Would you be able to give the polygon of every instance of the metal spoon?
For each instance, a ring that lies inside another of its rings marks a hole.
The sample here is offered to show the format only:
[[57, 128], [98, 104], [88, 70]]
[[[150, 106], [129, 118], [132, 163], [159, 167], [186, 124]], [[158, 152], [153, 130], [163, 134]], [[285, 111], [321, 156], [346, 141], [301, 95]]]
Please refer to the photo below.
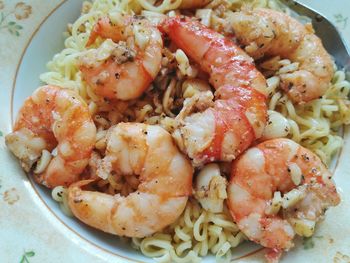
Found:
[[280, 0], [281, 3], [287, 6], [294, 11], [299, 15], [306, 16], [312, 20], [312, 24], [317, 36], [321, 38], [323, 44], [326, 49], [334, 58], [337, 65], [339, 69], [343, 69], [349, 73], [350, 69], [350, 50], [343, 38], [336, 27], [324, 16], [305, 4], [303, 4], [293, 0]]

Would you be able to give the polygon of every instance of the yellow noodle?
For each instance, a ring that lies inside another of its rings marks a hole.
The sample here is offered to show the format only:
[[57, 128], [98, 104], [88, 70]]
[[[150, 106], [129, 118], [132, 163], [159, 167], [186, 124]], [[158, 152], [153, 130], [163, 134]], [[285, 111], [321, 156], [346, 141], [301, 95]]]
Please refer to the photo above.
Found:
[[[103, 156], [106, 146], [107, 131], [111, 126], [123, 121], [133, 121], [161, 125], [171, 133], [174, 128], [174, 118], [182, 104], [184, 97], [193, 95], [194, 90], [181, 89], [187, 77], [194, 77], [198, 70], [190, 62], [183, 63], [182, 53], [178, 55], [180, 69], [176, 64], [176, 51], [172, 52], [167, 47], [163, 50], [165, 55], [162, 62], [162, 70], [173, 70], [174, 75], [160, 74], [140, 99], [126, 102], [118, 101], [112, 104], [100, 98], [82, 79], [78, 66], [78, 60], [87, 50], [86, 46], [91, 30], [99, 18], [117, 11], [129, 14], [142, 14], [155, 22], [160, 16], [155, 13], [165, 13], [179, 7], [181, 0], [154, 1], [150, 0], [96, 0], [91, 3], [84, 2], [82, 16], [68, 28], [69, 35], [65, 41], [65, 48], [47, 64], [49, 71], [39, 76], [43, 82], [76, 90], [88, 104], [98, 130], [96, 138], [95, 151]], [[338, 134], [343, 124], [350, 124], [350, 103], [348, 99], [350, 91], [350, 84], [345, 78], [344, 72], [336, 71], [329, 89], [323, 97], [303, 105], [294, 105], [279, 88], [279, 73], [294, 71], [299, 65], [275, 56], [263, 65], [272, 77], [267, 80], [269, 97], [268, 108], [279, 112], [286, 117], [290, 126], [290, 138], [315, 152], [327, 165], [334, 155], [342, 147], [343, 141]], [[200, 257], [212, 252], [218, 261], [231, 259], [231, 250], [244, 241], [245, 237], [233, 221], [226, 206], [223, 213], [212, 213], [204, 210], [194, 198], [190, 198], [183, 213], [177, 221], [162, 231], [146, 238], [131, 238], [130, 242], [134, 248], [139, 250], [146, 256], [154, 258], [158, 262], [200, 262]], [[275, 0], [214, 0], [205, 8], [211, 8], [209, 26], [216, 30], [227, 33], [232, 33], [227, 26], [227, 17], [234, 11], [245, 6], [273, 8], [286, 11]], [[125, 178], [119, 174], [97, 182], [97, 187], [110, 194], [118, 193], [126, 195], [135, 190], [139, 183], [137, 177]], [[54, 189], [52, 195], [65, 213], [69, 213], [66, 189]], [[104, 42], [98, 39], [92, 48], [97, 48]], [[181, 14], [179, 10], [168, 14]]]
[[345, 74], [341, 71], [337, 71], [334, 76], [331, 84], [325, 95], [322, 98], [314, 100], [304, 105], [294, 105], [287, 96], [282, 96], [281, 92], [272, 93], [269, 103], [269, 109], [279, 111], [288, 119], [291, 129], [290, 138], [315, 152], [321, 158], [324, 163], [329, 165], [332, 158], [339, 150], [342, 146], [342, 139], [337, 135], [341, 126], [350, 122], [350, 105], [348, 97], [350, 92], [350, 83], [345, 80]]

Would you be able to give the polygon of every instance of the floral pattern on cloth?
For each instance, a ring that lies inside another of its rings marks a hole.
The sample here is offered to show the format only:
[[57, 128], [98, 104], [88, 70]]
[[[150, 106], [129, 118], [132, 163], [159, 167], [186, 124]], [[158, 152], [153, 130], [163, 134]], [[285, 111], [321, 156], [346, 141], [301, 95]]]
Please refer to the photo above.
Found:
[[0, 1], [0, 31], [5, 30], [6, 30], [11, 34], [16, 36], [20, 36], [20, 32], [23, 28], [24, 27], [17, 22], [18, 21], [23, 20], [29, 18], [29, 17], [32, 13], [32, 7], [29, 5], [23, 2], [18, 2], [12, 10], [6, 12], [5, 8], [6, 8], [4, 1]]

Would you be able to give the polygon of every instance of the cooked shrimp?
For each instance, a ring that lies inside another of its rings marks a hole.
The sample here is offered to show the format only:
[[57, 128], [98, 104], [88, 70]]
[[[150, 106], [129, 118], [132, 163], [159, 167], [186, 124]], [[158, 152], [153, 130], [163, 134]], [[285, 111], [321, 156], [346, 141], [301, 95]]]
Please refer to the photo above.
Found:
[[[106, 39], [111, 39], [114, 43], [109, 44], [107, 48], [89, 50], [80, 60], [80, 68], [83, 78], [94, 91], [97, 95], [112, 99], [128, 100], [138, 98], [149, 86], [160, 70], [161, 64], [163, 42], [159, 31], [146, 20], [120, 14], [114, 21], [106, 17], [99, 20], [92, 30], [87, 46], [92, 45], [98, 37]], [[107, 56], [103, 57], [102, 61], [98, 61], [98, 57], [106, 53], [107, 49]]]
[[[230, 161], [234, 159], [241, 153], [250, 146], [253, 141], [261, 136], [266, 122], [266, 111], [265, 96], [253, 89], [248, 87], [236, 87], [228, 85], [220, 88], [216, 91], [216, 99], [214, 104], [209, 96], [207, 103], [208, 108], [201, 112], [192, 113], [182, 118], [182, 111], [176, 118], [180, 124], [174, 135], [177, 140], [183, 141], [183, 149], [193, 161], [194, 165], [199, 166], [205, 163], [218, 160], [223, 161]], [[194, 97], [187, 101], [192, 101], [196, 104], [200, 103], [201, 98]], [[183, 109], [187, 110], [191, 105], [185, 104]]]
[[130, 123], [120, 123], [109, 131], [106, 154], [98, 170], [98, 176], [103, 177], [110, 176], [114, 173], [121, 174], [125, 176], [138, 175], [139, 184], [137, 190], [125, 197], [118, 195], [114, 196], [102, 193], [82, 190], [83, 186], [88, 184], [92, 181], [82, 181], [70, 186], [68, 195], [69, 205], [74, 215], [86, 224], [112, 234], [131, 237], [144, 237], [162, 229], [176, 220], [181, 214], [185, 207], [188, 197], [191, 193], [193, 169], [189, 160], [181, 154], [174, 144], [170, 134], [160, 127], [142, 124]]
[[260, 8], [251, 11], [247, 10], [235, 13], [231, 16], [232, 26], [238, 39], [245, 47], [245, 51], [256, 59], [266, 56], [279, 56], [297, 63], [298, 67], [297, 71], [280, 74], [281, 82], [280, 86], [290, 97], [294, 102], [306, 102], [320, 97], [325, 93], [329, 85], [334, 72], [332, 59], [323, 46], [321, 40], [315, 35], [311, 25], [304, 25], [288, 15], [274, 10]]
[[36, 181], [50, 188], [61, 185], [67, 186], [78, 180], [80, 175], [88, 163], [95, 142], [96, 132], [96, 128], [90, 116], [88, 107], [76, 92], [54, 86], [43, 86], [35, 91], [32, 96], [26, 100], [20, 111], [14, 126], [13, 132], [6, 136], [6, 143], [8, 147], [20, 161], [23, 168], [28, 172], [41, 156], [43, 150], [51, 151], [57, 146], [57, 155], [53, 157], [43, 172], [33, 175]]
[[247, 54], [231, 41], [225, 38], [221, 35], [196, 21], [191, 21], [188, 19], [182, 19], [178, 17], [167, 18], [160, 28], [167, 33], [172, 41], [197, 63], [201, 66], [202, 69], [210, 75], [210, 82], [216, 89], [227, 84], [239, 87], [242, 86], [247, 87], [251, 87], [266, 95], [266, 81], [263, 75], [255, 68], [253, 60]]
[[[195, 165], [200, 165], [217, 160], [230, 161], [234, 159], [252, 143], [255, 139], [260, 137], [266, 124], [267, 109], [266, 104], [266, 80], [255, 67], [251, 58], [232, 42], [214, 31], [197, 22], [175, 17], [165, 21], [161, 28], [170, 36], [172, 41], [197, 63], [200, 64], [201, 68], [210, 75], [210, 82], [216, 90], [216, 101], [212, 103], [212, 97], [203, 94], [185, 101], [184, 108], [177, 118], [180, 125], [174, 134], [178, 141], [183, 141], [183, 149], [193, 160]], [[198, 103], [204, 111], [191, 114], [194, 110], [198, 110]]]
[[[227, 201], [231, 214], [241, 230], [249, 239], [277, 252], [290, 249], [293, 245], [292, 240], [296, 233], [305, 236], [312, 235], [316, 223], [330, 206], [335, 206], [341, 201], [331, 178], [331, 174], [315, 154], [289, 139], [273, 139], [262, 143], [250, 149], [233, 162], [232, 173], [228, 188], [228, 197]], [[278, 212], [281, 206], [285, 209], [282, 214]], [[281, 193], [285, 195], [282, 199]]]

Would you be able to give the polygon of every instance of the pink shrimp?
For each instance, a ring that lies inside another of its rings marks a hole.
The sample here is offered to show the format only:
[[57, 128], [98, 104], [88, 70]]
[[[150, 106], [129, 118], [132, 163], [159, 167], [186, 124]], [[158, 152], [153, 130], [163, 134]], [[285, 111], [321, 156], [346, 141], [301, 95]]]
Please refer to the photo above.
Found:
[[88, 163], [96, 138], [96, 128], [91, 118], [88, 107], [78, 94], [74, 91], [53, 86], [45, 86], [36, 90], [31, 97], [26, 100], [20, 111], [15, 124], [13, 132], [6, 136], [6, 143], [8, 147], [21, 162], [22, 166], [28, 173], [41, 156], [43, 150], [51, 151], [57, 146], [57, 156], [53, 156], [52, 160], [47, 159], [48, 163], [45, 170], [38, 173], [34, 170], [34, 177], [36, 181], [50, 188], [61, 185], [67, 186], [78, 180], [80, 175]]
[[245, 51], [250, 55], [257, 59], [266, 56], [279, 56], [283, 58], [289, 59], [299, 65], [297, 70], [292, 72], [280, 74], [281, 82], [281, 87], [289, 96], [294, 102], [306, 102], [320, 97], [326, 92], [334, 72], [332, 59], [323, 46], [321, 41], [314, 33], [313, 29], [310, 25], [304, 26], [298, 21], [284, 13], [268, 9], [261, 8], [253, 10], [244, 10], [240, 12], [233, 13], [231, 17], [232, 26], [238, 39], [245, 47]]
[[120, 123], [111, 129], [108, 136], [106, 155], [98, 169], [98, 173], [107, 174], [122, 174], [129, 177], [136, 174], [140, 183], [136, 191], [125, 197], [118, 195], [112, 195], [81, 189], [93, 181], [89, 180], [81, 181], [70, 186], [68, 193], [69, 206], [75, 216], [88, 225], [112, 234], [131, 237], [144, 237], [152, 234], [172, 223], [181, 215], [186, 205], [188, 198], [192, 191], [192, 181], [193, 169], [189, 160], [176, 147], [170, 134], [159, 126], [136, 123]]
[[[98, 61], [96, 57], [103, 52], [99, 52], [102, 47], [92, 51], [90, 50], [87, 56], [83, 56], [80, 60], [80, 68], [83, 78], [96, 94], [111, 99], [115, 99], [128, 100], [138, 98], [149, 86], [160, 70], [161, 64], [163, 42], [159, 31], [146, 20], [134, 18], [130, 16], [123, 15], [118, 25], [112, 23], [110, 19], [106, 17], [99, 20], [93, 29], [86, 46], [93, 45], [98, 36], [105, 39], [111, 39], [114, 43], [108, 42], [109, 56], [102, 61]], [[94, 51], [96, 55], [89, 59], [89, 55]]]
[[[228, 196], [227, 203], [233, 218], [243, 233], [251, 240], [273, 250], [266, 255], [270, 257], [277, 256], [284, 250], [289, 250], [293, 245], [292, 241], [296, 233], [303, 236], [312, 236], [316, 222], [322, 217], [326, 209], [339, 203], [340, 199], [335, 187], [331, 179], [331, 174], [315, 154], [289, 139], [273, 139], [262, 143], [248, 150], [233, 162], [232, 173], [228, 188]], [[278, 213], [282, 205], [284, 209], [283, 213]], [[283, 199], [280, 194], [284, 194]]]
[[[210, 75], [210, 82], [216, 90], [216, 100], [213, 104], [211, 98], [203, 94], [198, 97], [194, 97], [185, 103], [184, 108], [177, 118], [179, 122], [178, 128], [175, 132], [178, 142], [183, 145], [183, 149], [193, 160], [196, 165], [201, 165], [206, 162], [218, 160], [231, 161], [249, 146], [255, 139], [260, 137], [265, 126], [267, 113], [266, 104], [266, 81], [262, 74], [256, 69], [251, 58], [232, 42], [214, 31], [195, 21], [191, 21], [186, 18], [175, 17], [166, 19], [161, 26], [161, 30], [167, 33], [172, 41], [197, 63], [202, 69]], [[204, 111], [191, 114], [194, 108], [198, 107], [200, 103]], [[205, 103], [200, 97], [204, 97]]]

